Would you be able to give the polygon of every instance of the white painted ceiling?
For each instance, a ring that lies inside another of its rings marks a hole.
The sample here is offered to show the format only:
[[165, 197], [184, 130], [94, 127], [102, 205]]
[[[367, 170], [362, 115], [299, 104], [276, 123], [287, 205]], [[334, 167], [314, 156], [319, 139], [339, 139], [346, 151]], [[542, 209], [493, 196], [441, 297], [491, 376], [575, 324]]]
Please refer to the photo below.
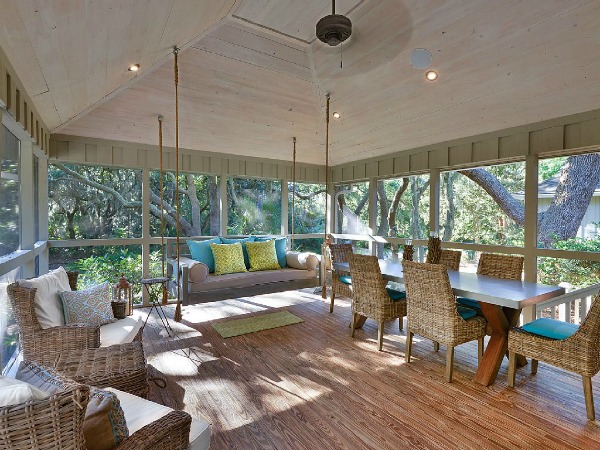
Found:
[[[324, 94], [331, 92], [332, 110], [342, 113], [342, 119], [331, 123], [331, 164], [338, 164], [543, 120], [600, 108], [600, 0], [338, 0], [336, 12], [350, 15], [355, 30], [351, 39], [341, 48], [330, 48], [315, 39], [314, 27], [319, 18], [330, 12], [330, 0], [0, 0], [0, 43], [53, 134], [65, 134], [152, 144], [157, 144], [157, 114], [165, 115], [165, 145], [174, 145], [173, 45], [180, 47], [180, 145], [185, 148], [278, 159], [291, 159], [291, 137], [297, 136], [300, 162], [324, 164]], [[438, 82], [426, 82], [423, 70], [411, 67], [409, 57], [411, 49], [428, 48], [433, 55], [432, 67], [440, 72]], [[141, 63], [141, 69], [136, 75], [126, 70], [131, 63]]]

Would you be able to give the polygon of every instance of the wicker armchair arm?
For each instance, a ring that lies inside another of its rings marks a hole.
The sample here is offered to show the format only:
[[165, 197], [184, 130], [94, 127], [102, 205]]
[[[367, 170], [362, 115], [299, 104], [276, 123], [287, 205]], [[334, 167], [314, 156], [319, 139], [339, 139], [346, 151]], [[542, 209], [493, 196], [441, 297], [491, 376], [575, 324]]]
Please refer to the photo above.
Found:
[[191, 417], [188, 413], [181, 411], [173, 411], [168, 414], [145, 426], [131, 435], [118, 446], [114, 450], [122, 450], [135, 448], [137, 450], [147, 449], [176, 450], [186, 450], [189, 446], [189, 436], [191, 421]]
[[70, 324], [41, 330], [32, 334], [26, 339], [21, 340], [25, 359], [36, 362], [40, 364], [53, 366], [58, 355], [67, 351], [91, 348], [98, 348], [100, 345], [100, 327], [80, 324]]

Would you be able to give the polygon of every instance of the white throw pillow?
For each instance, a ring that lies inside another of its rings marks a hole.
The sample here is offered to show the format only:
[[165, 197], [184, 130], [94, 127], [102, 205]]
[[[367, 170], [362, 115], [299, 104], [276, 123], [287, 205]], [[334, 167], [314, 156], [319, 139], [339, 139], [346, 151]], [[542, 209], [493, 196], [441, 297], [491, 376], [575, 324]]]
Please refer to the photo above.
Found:
[[24, 287], [37, 289], [35, 297], [35, 309], [40, 326], [44, 329], [65, 325], [65, 320], [60, 293], [66, 291], [71, 291], [68, 276], [63, 266], [48, 273], [33, 279], [20, 281], [19, 284]]
[[0, 376], [0, 407], [4, 407], [23, 403], [34, 400], [41, 400], [49, 397], [49, 395], [35, 387], [23, 381], [12, 378]]

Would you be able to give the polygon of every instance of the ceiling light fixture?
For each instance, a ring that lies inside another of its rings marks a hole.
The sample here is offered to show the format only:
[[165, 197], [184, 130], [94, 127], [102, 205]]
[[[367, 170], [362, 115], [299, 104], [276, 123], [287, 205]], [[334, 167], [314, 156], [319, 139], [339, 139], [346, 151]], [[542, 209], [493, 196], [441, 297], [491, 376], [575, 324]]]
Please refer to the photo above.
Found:
[[438, 74], [436, 71], [432, 70], [426, 72], [425, 76], [428, 81], [434, 81], [438, 79]]
[[136, 72], [140, 69], [140, 65], [138, 64], [134, 64], [130, 66], [129, 65], [128, 71], [135, 72]]
[[341, 115], [339, 112], [335, 112], [332, 114], [334, 119], [340, 119]]

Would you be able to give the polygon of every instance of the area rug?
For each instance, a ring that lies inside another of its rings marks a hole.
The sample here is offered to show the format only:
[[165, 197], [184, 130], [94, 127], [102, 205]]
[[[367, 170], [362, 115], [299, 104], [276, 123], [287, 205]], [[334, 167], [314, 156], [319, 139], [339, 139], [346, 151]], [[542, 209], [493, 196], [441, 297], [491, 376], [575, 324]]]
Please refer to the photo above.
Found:
[[212, 324], [212, 327], [224, 338], [234, 337], [246, 334], [285, 326], [298, 323], [304, 322], [304, 320], [285, 310], [282, 311], [239, 319], [223, 321]]

